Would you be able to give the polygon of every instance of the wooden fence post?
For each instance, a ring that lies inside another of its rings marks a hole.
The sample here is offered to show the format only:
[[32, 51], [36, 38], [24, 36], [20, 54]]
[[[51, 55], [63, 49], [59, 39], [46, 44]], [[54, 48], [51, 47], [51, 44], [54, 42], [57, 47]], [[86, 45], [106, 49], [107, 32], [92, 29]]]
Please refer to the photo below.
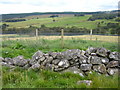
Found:
[[38, 40], [38, 29], [36, 29], [36, 40]]
[[90, 31], [90, 40], [92, 40], [92, 28]]
[[64, 37], [64, 29], [61, 29], [61, 44], [63, 49], [64, 47], [64, 39], [63, 41]]

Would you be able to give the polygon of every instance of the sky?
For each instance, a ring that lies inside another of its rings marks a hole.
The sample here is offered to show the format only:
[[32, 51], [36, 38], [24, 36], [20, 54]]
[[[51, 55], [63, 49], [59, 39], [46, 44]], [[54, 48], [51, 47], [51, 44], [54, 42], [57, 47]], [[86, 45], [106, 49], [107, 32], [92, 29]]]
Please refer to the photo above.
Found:
[[4, 14], [17, 13], [22, 13], [39, 12], [65, 12], [63, 11], [67, 12], [69, 11], [76, 12], [88, 12], [103, 11], [118, 10], [118, 4], [119, 0], [0, 0], [0, 14]]

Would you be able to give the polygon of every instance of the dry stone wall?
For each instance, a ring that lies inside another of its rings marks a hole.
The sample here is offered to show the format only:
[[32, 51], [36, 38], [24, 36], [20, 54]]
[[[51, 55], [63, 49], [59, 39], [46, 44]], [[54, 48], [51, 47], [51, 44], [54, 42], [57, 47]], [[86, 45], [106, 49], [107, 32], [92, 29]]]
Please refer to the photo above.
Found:
[[111, 52], [111, 51], [104, 48], [95, 48], [91, 47], [86, 50], [87, 51], [76, 49], [69, 50], [62, 52], [52, 52], [46, 53], [46, 54], [40, 51], [40, 50], [35, 53], [32, 57], [32, 59], [24, 59], [24, 57], [23, 56], [19, 56], [14, 58], [7, 58], [9, 57], [4, 58], [0, 58], [2, 66], [5, 66], [10, 68], [13, 69], [16, 67], [20, 67], [24, 69], [30, 69], [37, 70], [42, 69], [51, 70], [55, 72], [71, 72], [79, 74], [81, 76], [87, 75], [87, 74], [92, 72], [93, 71], [100, 73], [100, 74], [113, 75], [117, 73], [120, 66], [119, 64], [120, 58], [120, 53], [116, 52]]

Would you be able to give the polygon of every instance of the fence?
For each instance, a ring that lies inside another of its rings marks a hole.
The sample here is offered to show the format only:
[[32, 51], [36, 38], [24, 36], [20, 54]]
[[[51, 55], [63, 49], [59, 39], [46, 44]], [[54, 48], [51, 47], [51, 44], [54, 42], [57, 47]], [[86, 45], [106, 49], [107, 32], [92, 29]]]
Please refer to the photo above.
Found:
[[15, 30], [7, 31], [7, 30], [3, 32], [4, 33], [0, 35], [0, 39], [1, 38], [4, 40], [14, 40], [18, 39], [16, 40], [21, 39], [32, 39], [37, 40], [41, 38], [42, 39], [51, 39], [49, 40], [53, 39], [57, 39], [61, 38], [62, 44], [63, 47], [64, 43], [64, 39], [77, 38], [85, 40], [92, 40], [101, 41], [114, 42], [118, 42], [118, 35], [102, 34], [99, 32], [98, 31], [96, 35], [96, 31], [95, 33], [94, 30], [88, 30], [84, 32], [85, 31], [81, 31], [69, 32], [67, 30], [61, 29], [57, 31], [53, 32], [52, 30], [52, 32], [48, 30], [47, 29], [45, 33], [45, 31], [41, 31], [40, 29], [35, 29], [33, 30], [26, 30], [28, 31], [24, 30], [20, 30], [16, 31]]

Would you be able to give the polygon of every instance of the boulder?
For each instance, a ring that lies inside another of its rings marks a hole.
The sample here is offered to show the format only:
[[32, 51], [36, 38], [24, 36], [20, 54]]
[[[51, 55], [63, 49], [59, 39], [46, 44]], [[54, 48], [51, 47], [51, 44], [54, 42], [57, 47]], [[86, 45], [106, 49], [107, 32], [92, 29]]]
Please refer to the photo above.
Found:
[[38, 60], [39, 63], [43, 62], [45, 59], [44, 55], [42, 58], [41, 56]]
[[13, 64], [13, 59], [11, 58], [5, 58], [4, 61], [5, 62], [9, 64], [9, 65], [13, 65], [14, 63]]
[[96, 48], [90, 47], [85, 51], [86, 56], [87, 55], [90, 55], [92, 53], [96, 53]]
[[53, 71], [54, 69], [54, 65], [52, 64], [47, 63], [45, 66], [46, 71], [47, 70], [49, 70]]
[[91, 80], [81, 80], [77, 82], [78, 85], [83, 84], [90, 86], [92, 82]]
[[82, 64], [86, 64], [87, 62], [87, 57], [82, 55], [79, 57], [79, 63]]
[[2, 57], [0, 57], [0, 62], [2, 62], [3, 61], [4, 63], [4, 58]]
[[20, 56], [13, 58], [13, 63], [15, 66], [19, 66], [22, 67], [28, 63], [28, 60], [25, 60], [23, 56]]
[[103, 74], [107, 73], [106, 72], [106, 68], [104, 64], [100, 64], [102, 65], [95, 65], [93, 66], [93, 70]]
[[111, 61], [107, 64], [106, 68], [113, 67], [118, 67], [119, 64], [118, 61]]
[[81, 50], [77, 49], [71, 49], [73, 50], [68, 50], [61, 53], [63, 56], [63, 58], [68, 60], [72, 59], [76, 59], [78, 55], [79, 56], [81, 52]]
[[120, 60], [120, 53], [116, 52], [111, 52], [109, 56], [110, 59], [116, 60]]
[[103, 48], [97, 48], [96, 54], [103, 57], [107, 57], [108, 56], [108, 52], [109, 52], [107, 49]]
[[35, 70], [36, 70], [40, 69], [40, 65], [41, 64], [37, 63], [33, 65], [29, 68]]
[[11, 69], [14, 68], [16, 67], [12, 65], [9, 65], [9, 64], [5, 62], [1, 62], [0, 65], [11, 68]]
[[118, 69], [116, 68], [108, 68], [108, 70], [107, 71], [109, 75], [111, 75], [118, 74]]
[[44, 53], [39, 50], [39, 51], [36, 52], [32, 57], [33, 60], [37, 60], [42, 57], [43, 57]]
[[70, 65], [68, 61], [69, 60], [63, 59], [58, 63], [58, 66], [64, 68], [68, 68]]
[[109, 63], [109, 59], [107, 58], [101, 58], [102, 63], [104, 64], [108, 64]]
[[54, 58], [56, 58], [58, 53], [56, 52], [49, 52], [48, 54]]
[[92, 64], [82, 64], [81, 63], [80, 68], [82, 71], [87, 71], [91, 70]]
[[80, 69], [76, 68], [78, 67], [72, 66], [74, 67], [70, 67], [62, 71], [63, 72], [71, 72], [75, 74], [79, 74], [80, 76], [84, 77], [84, 72]]
[[91, 64], [101, 64], [102, 62], [100, 57], [96, 56], [91, 56], [90, 61]]
[[58, 59], [54, 59], [53, 61], [52, 59], [52, 64], [57, 65], [59, 65], [57, 64], [61, 61]]

